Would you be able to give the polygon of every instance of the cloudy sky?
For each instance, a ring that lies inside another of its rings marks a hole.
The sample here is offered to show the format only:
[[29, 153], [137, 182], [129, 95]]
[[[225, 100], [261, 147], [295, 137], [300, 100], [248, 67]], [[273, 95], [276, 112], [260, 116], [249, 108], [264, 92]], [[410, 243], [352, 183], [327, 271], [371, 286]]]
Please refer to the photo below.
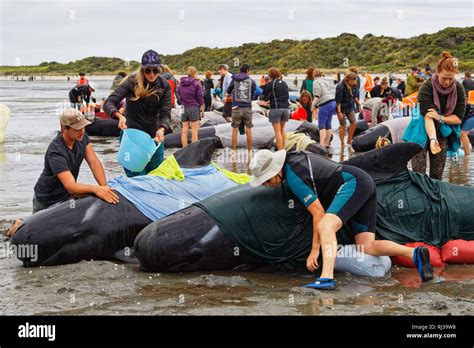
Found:
[[461, 27], [474, 26], [474, 0], [428, 0], [424, 1], [360, 0], [191, 0], [180, 1], [166, 0], [140, 0], [136, 1], [118, 0], [28, 0], [0, 0], [0, 65], [35, 65], [45, 61], [57, 61], [63, 63], [90, 56], [104, 56], [138, 60], [146, 49], [152, 48], [163, 54], [176, 54], [197, 46], [218, 47], [234, 46], [247, 42], [266, 42], [276, 39], [310, 39], [318, 37], [332, 37], [344, 32], [356, 33], [360, 37], [368, 33], [406, 38], [424, 33], [432, 33], [447, 27]]

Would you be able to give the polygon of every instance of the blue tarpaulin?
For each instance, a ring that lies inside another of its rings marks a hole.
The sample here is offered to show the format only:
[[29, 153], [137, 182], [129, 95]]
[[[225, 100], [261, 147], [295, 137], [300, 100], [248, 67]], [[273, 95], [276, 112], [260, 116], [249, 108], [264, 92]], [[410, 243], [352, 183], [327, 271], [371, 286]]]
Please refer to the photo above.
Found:
[[122, 176], [113, 179], [109, 181], [109, 186], [113, 188], [119, 192], [147, 217], [155, 221], [215, 194], [238, 185], [222, 173], [213, 165], [207, 165], [209, 166], [197, 168], [181, 168], [185, 178], [183, 181], [163, 178], [158, 176], [154, 176], [148, 175], [129, 178]]

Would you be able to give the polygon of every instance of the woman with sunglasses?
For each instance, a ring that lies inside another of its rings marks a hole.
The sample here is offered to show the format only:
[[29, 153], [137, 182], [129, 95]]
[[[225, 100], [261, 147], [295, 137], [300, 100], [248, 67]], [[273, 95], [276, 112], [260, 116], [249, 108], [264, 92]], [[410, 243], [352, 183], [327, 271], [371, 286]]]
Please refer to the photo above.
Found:
[[[131, 75], [122, 83], [117, 88], [108, 98], [105, 103], [104, 109], [111, 117], [119, 120], [119, 127], [122, 131], [129, 127], [143, 131], [149, 134], [158, 143], [164, 142], [164, 132], [170, 128], [171, 107], [172, 101], [170, 84], [160, 75], [161, 69], [161, 61], [158, 53], [152, 50], [149, 50], [142, 55], [141, 68], [135, 73]], [[129, 177], [146, 174], [160, 165], [164, 158], [164, 147], [160, 146], [142, 172], [132, 172], [124, 168], [125, 173]], [[125, 115], [121, 114], [119, 110], [120, 102], [126, 97], [126, 104]]]

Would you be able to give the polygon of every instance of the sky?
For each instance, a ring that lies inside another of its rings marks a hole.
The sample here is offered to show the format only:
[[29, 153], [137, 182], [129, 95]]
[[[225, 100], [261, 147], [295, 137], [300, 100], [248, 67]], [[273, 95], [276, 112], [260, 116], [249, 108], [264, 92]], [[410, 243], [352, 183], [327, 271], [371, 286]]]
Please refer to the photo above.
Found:
[[333, 37], [345, 32], [357, 34], [360, 38], [367, 33], [404, 38], [436, 32], [447, 27], [463, 27], [474, 26], [474, 0], [420, 0], [408, 1], [380, 0], [285, 0], [184, 0], [179, 1], [167, 0], [81, 0], [0, 0], [0, 65], [36, 65], [42, 62], [55, 61], [65, 63], [90, 56], [120, 57], [126, 60], [139, 60], [143, 52], [151, 48], [162, 54], [178, 54], [197, 46], [216, 47], [232, 47], [248, 42], [268, 42], [275, 39], [307, 39]]

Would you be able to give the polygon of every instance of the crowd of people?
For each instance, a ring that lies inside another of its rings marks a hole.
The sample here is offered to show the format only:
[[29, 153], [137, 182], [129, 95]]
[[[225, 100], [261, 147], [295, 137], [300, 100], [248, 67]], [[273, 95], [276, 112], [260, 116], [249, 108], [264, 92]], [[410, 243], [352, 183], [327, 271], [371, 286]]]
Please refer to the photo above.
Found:
[[[171, 109], [177, 105], [183, 105], [181, 144], [187, 146], [189, 128], [192, 142], [198, 141], [198, 131], [203, 113], [211, 109], [215, 97], [223, 101], [223, 117], [230, 121], [232, 129], [232, 150], [236, 151], [238, 132], [243, 129], [247, 138], [248, 151], [252, 151], [252, 105], [254, 101], [268, 109], [268, 121], [273, 127], [277, 151], [261, 150], [253, 158], [250, 165], [253, 174], [251, 186], [276, 186], [286, 179], [289, 187], [307, 208], [313, 219], [313, 245], [307, 260], [307, 268], [313, 272], [317, 268], [320, 249], [333, 251], [323, 254], [322, 276], [307, 286], [319, 289], [334, 289], [335, 234], [342, 224], [352, 223], [356, 244], [370, 255], [406, 256], [413, 259], [422, 280], [432, 279], [432, 269], [427, 248], [409, 248], [392, 242], [375, 240], [375, 223], [376, 203], [374, 182], [368, 174], [357, 168], [339, 164], [320, 156], [303, 152], [285, 152], [286, 139], [285, 126], [291, 117], [289, 88], [278, 68], [272, 67], [263, 75], [259, 86], [250, 76], [250, 66], [242, 63], [238, 73], [233, 74], [225, 63], [218, 66], [219, 81], [215, 85], [210, 71], [206, 71], [204, 80], [199, 80], [197, 69], [190, 65], [187, 69], [187, 74], [178, 81], [156, 52], [151, 49], [142, 55], [140, 70], [130, 75], [120, 74], [114, 82], [114, 89], [103, 105], [105, 112], [118, 121], [118, 127], [123, 131], [129, 127], [147, 133], [157, 144], [163, 142], [165, 133], [170, 129]], [[329, 148], [332, 135], [332, 119], [336, 114], [339, 122], [339, 138], [343, 149], [347, 120], [349, 124], [347, 144], [351, 145], [356, 125], [356, 113], [361, 114], [370, 127], [387, 120], [395, 108], [400, 106], [403, 98], [417, 93], [419, 117], [413, 117], [407, 132], [408, 140], [420, 143], [424, 149], [412, 159], [413, 171], [426, 172], [426, 158], [430, 156], [430, 177], [441, 179], [448, 149], [461, 140], [466, 149], [466, 132], [474, 127], [472, 115], [467, 98], [473, 99], [474, 82], [467, 71], [463, 83], [456, 81], [457, 65], [454, 59], [448, 52], [444, 52], [433, 75], [430, 67], [426, 65], [424, 75], [417, 67], [413, 67], [405, 82], [391, 74], [377, 78], [364, 71], [359, 72], [357, 67], [350, 67], [336, 84], [325, 78], [322, 69], [310, 68], [302, 82], [296, 115], [304, 120], [318, 123], [321, 144]], [[61, 132], [50, 144], [45, 155], [45, 166], [34, 189], [33, 213], [82, 194], [94, 194], [111, 204], [118, 202], [119, 196], [108, 186], [103, 167], [92, 147], [84, 130], [89, 123], [81, 111], [84, 101], [88, 106], [96, 87], [82, 73], [79, 80], [69, 94], [71, 106], [60, 118]], [[143, 175], [158, 167], [164, 159], [164, 149], [160, 146], [141, 173], [123, 169], [128, 177]], [[98, 185], [85, 185], [77, 182], [80, 166], [86, 158]]]

